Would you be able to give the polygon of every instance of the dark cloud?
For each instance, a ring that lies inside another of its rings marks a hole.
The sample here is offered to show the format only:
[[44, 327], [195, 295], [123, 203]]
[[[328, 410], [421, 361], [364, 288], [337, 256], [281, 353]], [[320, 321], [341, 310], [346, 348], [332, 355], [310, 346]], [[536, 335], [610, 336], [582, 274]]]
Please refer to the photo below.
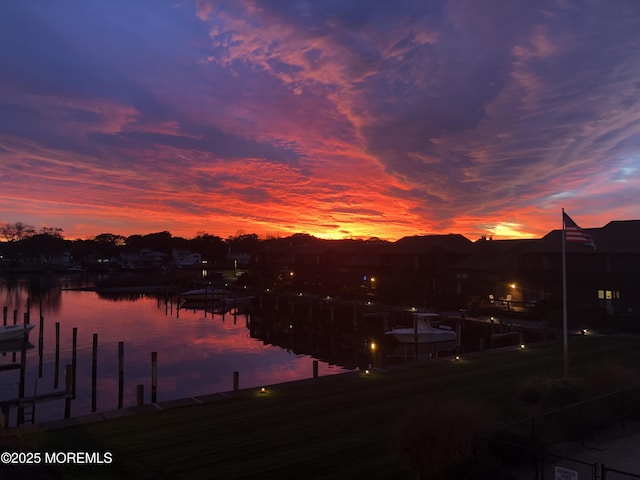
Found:
[[[184, 226], [197, 223], [190, 215], [209, 216], [226, 225], [238, 218], [270, 233], [300, 229], [393, 237], [438, 229], [478, 236], [503, 221], [513, 232], [523, 217], [536, 226], [521, 231], [544, 234], [550, 228], [548, 211], [566, 207], [603, 224], [614, 216], [640, 215], [628, 199], [640, 180], [637, 153], [640, 137], [640, 63], [635, 60], [640, 48], [640, 5], [634, 0], [593, 1], [583, 0], [504, 1], [440, 0], [434, 2], [355, 0], [300, 1], [268, 0], [206, 0], [173, 2], [72, 0], [64, 2], [0, 2], [0, 141], [4, 171], [29, 181], [29, 198], [13, 185], [0, 196], [5, 205], [46, 203], [68, 213], [70, 208], [64, 192], [97, 205], [110, 189], [151, 211], [158, 195], [175, 220], [184, 217]], [[52, 185], [46, 198], [32, 196]], [[19, 173], [16, 166], [29, 164], [31, 171]], [[14, 219], [38, 225], [42, 220]]]

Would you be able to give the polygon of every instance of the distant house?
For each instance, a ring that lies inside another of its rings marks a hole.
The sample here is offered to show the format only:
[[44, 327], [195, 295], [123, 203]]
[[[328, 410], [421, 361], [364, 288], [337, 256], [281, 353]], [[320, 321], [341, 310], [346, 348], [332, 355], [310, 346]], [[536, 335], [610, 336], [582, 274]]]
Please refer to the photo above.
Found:
[[192, 252], [188, 250], [173, 248], [172, 251], [172, 259], [174, 263], [178, 267], [187, 267], [198, 266], [202, 265], [202, 258], [201, 254]]
[[118, 258], [118, 262], [124, 270], [142, 270], [159, 269], [166, 266], [168, 255], [164, 253], [151, 250], [152, 249], [144, 249], [136, 253], [121, 253]]
[[251, 262], [252, 258], [251, 254], [244, 252], [235, 252], [229, 251], [227, 258], [235, 267], [247, 267]]

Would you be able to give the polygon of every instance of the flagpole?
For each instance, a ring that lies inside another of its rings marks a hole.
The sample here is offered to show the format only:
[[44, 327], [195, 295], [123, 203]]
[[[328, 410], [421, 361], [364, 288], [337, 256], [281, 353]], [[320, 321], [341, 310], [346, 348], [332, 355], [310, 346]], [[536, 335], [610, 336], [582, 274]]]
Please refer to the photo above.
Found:
[[567, 315], [567, 303], [566, 280], [566, 249], [565, 216], [564, 207], [562, 210], [562, 279], [563, 301], [563, 343], [564, 363], [563, 361], [564, 369], [564, 378], [568, 378], [569, 374], [568, 340]]

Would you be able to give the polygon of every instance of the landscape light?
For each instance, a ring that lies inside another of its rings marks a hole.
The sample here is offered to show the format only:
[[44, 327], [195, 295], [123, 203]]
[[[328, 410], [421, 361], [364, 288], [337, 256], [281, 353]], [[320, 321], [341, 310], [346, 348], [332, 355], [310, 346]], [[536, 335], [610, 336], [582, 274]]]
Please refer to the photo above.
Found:
[[267, 392], [266, 388], [265, 387], [261, 387], [260, 392], [260, 394], [266, 394]]
[[524, 349], [525, 348], [525, 344], [520, 344], [520, 349]]
[[365, 375], [370, 375], [370, 371], [369, 369], [365, 369], [364, 372]]
[[374, 343], [376, 342], [371, 342], [370, 347], [370, 349], [374, 352], [377, 347], [378, 346]]
[[455, 356], [455, 361], [459, 361], [460, 360], [460, 356]]

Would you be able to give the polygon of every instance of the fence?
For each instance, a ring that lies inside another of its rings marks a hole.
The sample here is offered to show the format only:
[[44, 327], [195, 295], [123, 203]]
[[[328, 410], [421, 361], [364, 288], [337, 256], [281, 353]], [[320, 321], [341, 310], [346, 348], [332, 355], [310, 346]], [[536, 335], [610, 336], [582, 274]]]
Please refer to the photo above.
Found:
[[550, 411], [544, 414], [506, 425], [494, 431], [489, 435], [474, 437], [474, 450], [478, 461], [498, 464], [517, 474], [517, 478], [537, 480], [562, 478], [568, 480], [623, 480], [640, 479], [640, 472], [628, 472], [600, 462], [589, 462], [561, 454], [557, 446], [568, 441], [583, 447], [586, 441], [613, 429], [626, 427], [629, 421], [640, 419], [640, 385], [629, 388]]

